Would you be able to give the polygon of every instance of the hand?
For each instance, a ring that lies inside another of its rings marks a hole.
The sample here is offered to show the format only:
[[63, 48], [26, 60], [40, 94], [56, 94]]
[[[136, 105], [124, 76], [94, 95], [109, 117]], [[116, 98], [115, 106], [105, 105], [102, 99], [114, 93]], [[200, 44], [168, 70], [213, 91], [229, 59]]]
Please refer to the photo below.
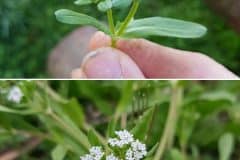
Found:
[[81, 68], [75, 70], [71, 73], [73, 78], [83, 78], [106, 79], [118, 79], [122, 78], [131, 79], [142, 79], [147, 78], [170, 79], [174, 78], [179, 79], [238, 79], [238, 77], [228, 70], [222, 65], [218, 63], [204, 54], [185, 51], [175, 49], [162, 46], [143, 39], [121, 40], [118, 41], [115, 49], [109, 47], [111, 42], [110, 38], [101, 32], [97, 32], [93, 37], [90, 43], [90, 50], [93, 51], [86, 56], [82, 64]]

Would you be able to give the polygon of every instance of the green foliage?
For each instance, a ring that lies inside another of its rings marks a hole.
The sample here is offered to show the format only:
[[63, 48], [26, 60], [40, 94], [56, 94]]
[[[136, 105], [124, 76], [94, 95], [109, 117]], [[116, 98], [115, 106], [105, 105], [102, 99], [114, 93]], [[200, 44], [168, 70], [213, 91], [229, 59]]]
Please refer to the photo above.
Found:
[[177, 20], [169, 18], [157, 17], [152, 17], [150, 18], [138, 19], [130, 23], [128, 27], [124, 36], [129, 37], [144, 37], [157, 35], [160, 36], [164, 36], [182, 38], [197, 38], [202, 36], [208, 31], [205, 27], [195, 23], [187, 22], [181, 20]]
[[59, 21], [64, 23], [73, 24], [79, 24], [90, 25], [95, 27], [103, 31], [108, 32], [105, 26], [97, 20], [95, 18], [82, 14], [69, 10], [65, 9], [63, 9], [56, 11], [55, 14], [58, 20]]
[[[135, 16], [140, 4], [140, 0], [103, 0], [101, 1], [95, 1], [95, 3], [98, 3], [97, 7], [99, 11], [103, 12], [107, 12], [109, 26], [108, 30], [102, 23], [98, 21], [94, 18], [84, 14], [65, 9], [61, 9], [56, 11], [55, 13], [57, 20], [63, 23], [72, 24], [89, 25], [94, 27], [101, 31], [105, 32], [107, 34], [112, 37], [112, 46], [115, 47], [116, 39], [126, 37], [131, 38], [129, 37], [135, 38], [140, 37], [140, 38], [152, 36], [164, 36], [182, 38], [197, 38], [202, 36], [208, 31], [204, 26], [194, 23], [190, 22], [186, 22], [182, 20], [177, 20], [168, 18], [156, 17], [147, 18], [135, 20]], [[114, 8], [124, 9], [130, 5], [131, 3], [132, 5], [126, 18], [122, 21], [118, 20], [115, 20], [119, 23], [115, 25], [114, 12]], [[82, 1], [77, 1], [77, 3], [82, 5], [91, 4], [91, 2], [82, 3]]]
[[[18, 158], [21, 160], [28, 160], [37, 158], [39, 154], [43, 154], [43, 159], [50, 159], [51, 156], [53, 160], [67, 159], [72, 160], [77, 159], [82, 155], [87, 153], [90, 146], [96, 145], [100, 145], [109, 152], [110, 149], [107, 143], [107, 138], [113, 137], [114, 131], [124, 129], [131, 131], [136, 137], [147, 145], [148, 152], [146, 160], [152, 160], [163, 140], [166, 142], [161, 160], [168, 160], [185, 159], [194, 160], [198, 159], [205, 160], [236, 160], [240, 158], [239, 151], [240, 123], [239, 114], [240, 116], [239, 81], [221, 81], [217, 82], [207, 81], [203, 82], [187, 81], [183, 83], [179, 83], [184, 90], [184, 94], [181, 105], [179, 105], [178, 113], [171, 114], [170, 110], [175, 104], [174, 94], [176, 87], [172, 88], [172, 83], [165, 81], [133, 81], [129, 82], [119, 81], [49, 81], [33, 81], [29, 82], [25, 81], [0, 81], [0, 89], [0, 152], [8, 147], [16, 147], [31, 137], [42, 138], [42, 143], [34, 149], [32, 154], [27, 153]], [[19, 105], [6, 99], [7, 94], [12, 85], [18, 85], [25, 94]], [[176, 123], [176, 127], [170, 128], [171, 131], [164, 139], [163, 134], [166, 128], [166, 119], [170, 115], [171, 124]], [[108, 110], [108, 107], [112, 108], [111, 114], [106, 114], [104, 109]], [[100, 107], [102, 100], [110, 106]], [[143, 102], [143, 93], [147, 98], [148, 103]], [[66, 92], [62, 93], [62, 86], [65, 86]], [[121, 106], [122, 110], [117, 110], [118, 106]], [[93, 96], [102, 98], [90, 98]], [[135, 108], [136, 104], [138, 106], [145, 106]], [[38, 112], [27, 112], [29, 110]], [[132, 100], [135, 104], [131, 105]]]
[[[60, 0], [43, 1], [33, 0], [0, 0], [0, 77], [5, 78], [10, 78], [14, 77], [21, 78], [25, 77], [36, 78], [47, 77], [46, 68], [47, 57], [52, 48], [68, 33], [73, 30], [76, 26], [60, 25], [56, 21], [53, 15], [54, 11], [61, 8], [67, 8], [85, 13], [105, 21], [104, 16], [100, 15], [96, 9], [90, 9], [85, 7], [73, 6], [72, 1]], [[183, 1], [167, 0], [150, 0], [141, 2], [143, 3], [140, 7], [141, 12], [137, 12], [136, 19], [140, 18], [153, 16], [153, 15], [193, 21], [204, 24], [208, 29], [208, 33], [204, 38], [192, 40], [178, 39], [173, 39], [165, 37], [156, 37], [150, 39], [153, 41], [165, 45], [176, 48], [201, 52], [206, 54], [223, 64], [236, 73], [240, 75], [240, 54], [240, 38], [227, 24], [224, 20], [220, 18], [204, 4], [204, 1], [182, 0]], [[126, 14], [125, 10], [122, 10], [115, 15], [115, 19], [122, 19]], [[41, 7], [41, 12], [39, 11], [39, 7]]]

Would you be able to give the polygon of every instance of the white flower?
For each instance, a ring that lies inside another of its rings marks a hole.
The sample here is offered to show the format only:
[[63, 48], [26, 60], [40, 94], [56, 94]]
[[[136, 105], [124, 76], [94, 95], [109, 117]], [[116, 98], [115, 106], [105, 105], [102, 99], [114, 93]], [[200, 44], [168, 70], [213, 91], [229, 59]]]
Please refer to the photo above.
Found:
[[80, 157], [80, 160], [94, 160], [94, 159], [91, 155], [87, 154], [84, 156]]
[[109, 154], [106, 158], [106, 160], [120, 160], [112, 154], [110, 156]]
[[112, 150], [114, 151], [108, 155], [104, 156], [105, 153], [103, 152], [101, 147], [99, 146], [95, 146], [91, 148], [90, 149], [89, 151], [90, 153], [80, 157], [80, 160], [140, 160], [144, 158], [147, 154], [146, 145], [142, 143], [138, 140], [136, 140], [132, 137], [134, 136], [126, 130], [121, 130], [123, 131], [116, 131], [115, 133], [117, 136], [117, 138], [110, 138], [108, 141], [109, 145], [113, 147], [118, 147], [117, 150], [124, 155], [125, 155], [125, 158], [123, 159], [119, 157], [119, 152], [115, 153], [113, 152], [116, 150]]
[[128, 160], [135, 160], [134, 157], [132, 149], [128, 149], [126, 153], [126, 155], [125, 159]]
[[125, 145], [129, 144], [134, 141], [133, 135], [128, 132], [129, 131], [124, 130], [122, 131], [116, 131], [115, 134], [119, 137], [117, 138], [110, 138], [108, 141], [109, 144], [113, 147], [117, 146], [118, 147], [122, 148]]
[[21, 100], [23, 96], [23, 94], [19, 87], [15, 86], [13, 87], [12, 87], [8, 94], [7, 98], [8, 100], [16, 103], [20, 103]]
[[90, 151], [90, 154], [87, 154], [79, 158], [82, 160], [101, 160], [104, 154], [104, 151], [103, 153], [101, 147], [97, 146], [92, 146], [94, 147], [91, 147], [89, 151]]
[[146, 157], [147, 152], [146, 149], [146, 145], [142, 143], [138, 140], [137, 140], [133, 142], [132, 141], [131, 146], [133, 153], [135, 159], [138, 160], [142, 159], [145, 155]]
[[102, 151], [101, 147], [95, 146], [91, 148], [90, 149], [90, 155], [94, 157], [94, 160], [101, 160], [102, 156], [103, 158], [104, 153]]

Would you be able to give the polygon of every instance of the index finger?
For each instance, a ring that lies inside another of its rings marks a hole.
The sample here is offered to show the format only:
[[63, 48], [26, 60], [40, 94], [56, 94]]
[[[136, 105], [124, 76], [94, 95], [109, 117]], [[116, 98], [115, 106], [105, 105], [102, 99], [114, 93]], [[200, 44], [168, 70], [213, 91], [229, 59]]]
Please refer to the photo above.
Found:
[[[117, 43], [116, 47], [120, 50], [129, 55], [136, 63], [142, 71], [147, 78], [163, 78], [167, 79], [171, 78], [186, 79], [237, 79], [238, 77], [228, 70], [222, 65], [218, 63], [204, 54], [185, 51], [175, 49], [159, 45], [143, 39], [138, 39], [126, 40], [120, 39]], [[112, 40], [102, 32], [97, 32], [93, 37], [90, 43], [90, 49], [94, 50], [106, 46], [110, 46]]]

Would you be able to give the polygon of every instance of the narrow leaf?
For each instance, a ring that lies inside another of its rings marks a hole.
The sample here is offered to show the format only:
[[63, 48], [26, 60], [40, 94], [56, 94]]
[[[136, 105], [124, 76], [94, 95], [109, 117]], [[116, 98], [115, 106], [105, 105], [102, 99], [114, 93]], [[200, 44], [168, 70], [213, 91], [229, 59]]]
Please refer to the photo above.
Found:
[[197, 38], [203, 36], [207, 31], [207, 29], [203, 26], [202, 25], [190, 22], [168, 18], [156, 17], [151, 17], [153, 18], [148, 18], [140, 19], [132, 21], [125, 32], [124, 36], [127, 37], [137, 37], [158, 36], [166, 36], [170, 37], [187, 38]]
[[64, 112], [64, 114], [67, 114], [71, 119], [78, 127], [82, 127], [85, 122], [85, 117], [84, 113], [82, 109], [83, 107], [78, 102], [76, 99], [71, 99], [68, 103], [64, 104], [63, 104], [62, 108]]
[[96, 19], [87, 15], [76, 12], [69, 10], [65, 9], [61, 9], [55, 12], [55, 13], [57, 20], [63, 23], [71, 24], [88, 25], [93, 26], [102, 31], [108, 34], [109, 34], [108, 28], [102, 23], [100, 22]]
[[117, 126], [115, 121], [113, 120], [111, 120], [108, 125], [107, 132], [107, 137], [113, 137], [114, 135], [115, 129], [116, 131], [116, 126]]
[[219, 148], [220, 160], [229, 160], [231, 159], [231, 155], [234, 149], [234, 139], [232, 134], [231, 133], [227, 133], [225, 134], [220, 138], [218, 146]]
[[152, 107], [146, 111], [145, 112], [142, 117], [141, 116], [137, 123], [135, 127], [131, 130], [131, 133], [138, 139], [144, 141], [148, 133], [149, 129], [149, 128], [151, 125], [152, 120], [154, 112], [154, 107]]
[[156, 151], [158, 147], [159, 143], [156, 143], [148, 152], [146, 156], [146, 157], [150, 157], [155, 155], [154, 154]]
[[63, 160], [67, 152], [66, 148], [61, 145], [57, 145], [53, 150], [51, 154], [53, 160]]
[[41, 112], [35, 109], [26, 109], [22, 110], [24, 109], [19, 110], [13, 109], [0, 105], [0, 112], [4, 112], [17, 114], [24, 115], [29, 115], [38, 113]]
[[101, 145], [100, 141], [99, 141], [98, 137], [92, 129], [91, 128], [88, 132], [88, 137], [89, 141], [92, 146], [97, 146]]
[[116, 116], [115, 118], [117, 119], [122, 113], [126, 112], [132, 99], [133, 93], [133, 82], [131, 81], [128, 81], [124, 82], [124, 83], [121, 93], [121, 97], [118, 103], [116, 110], [115, 116]]

